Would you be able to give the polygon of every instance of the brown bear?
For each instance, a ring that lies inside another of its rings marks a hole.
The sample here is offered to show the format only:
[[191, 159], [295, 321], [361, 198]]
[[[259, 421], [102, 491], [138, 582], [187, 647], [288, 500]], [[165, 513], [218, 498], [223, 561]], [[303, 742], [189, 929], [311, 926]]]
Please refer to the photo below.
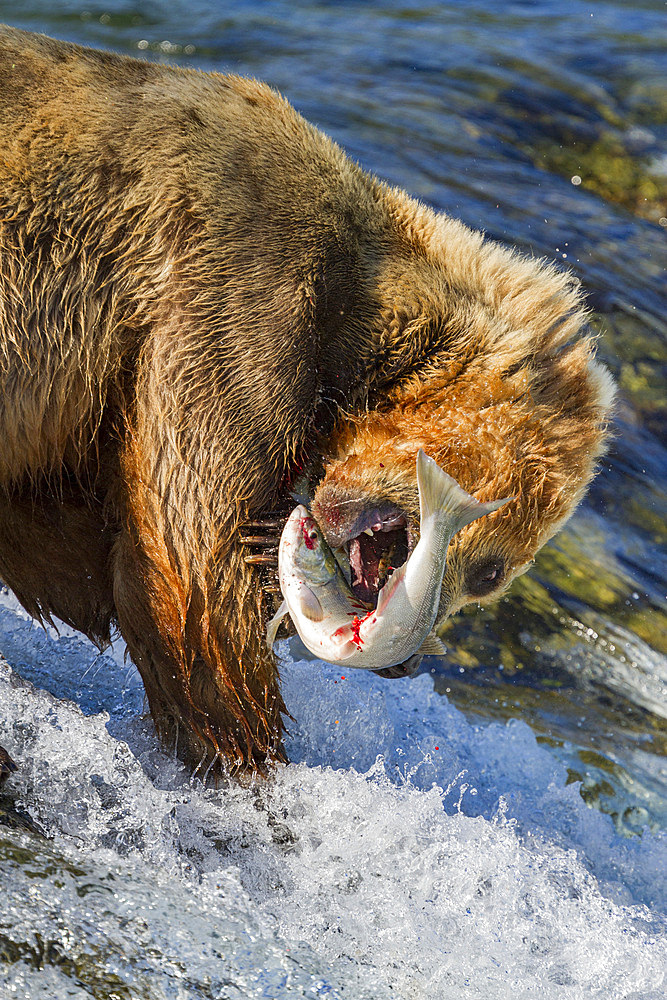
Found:
[[268, 515], [292, 508], [291, 492], [298, 477], [314, 489], [313, 509], [330, 543], [348, 552], [359, 596], [373, 600], [389, 562], [404, 560], [419, 530], [414, 456], [421, 447], [481, 500], [513, 496], [512, 503], [461, 531], [450, 548], [442, 593], [440, 621], [468, 602], [495, 599], [571, 514], [587, 486], [602, 448], [612, 392], [610, 378], [594, 358], [580, 293], [570, 275], [501, 247], [367, 174], [269, 87], [252, 80], [156, 65], [3, 27], [0, 52], [0, 576], [38, 619], [61, 618], [103, 646], [117, 625], [143, 678], [152, 716], [162, 739], [192, 765], [257, 770], [282, 759], [283, 705], [276, 664], [265, 648], [265, 623], [274, 603], [264, 575], [272, 554], [255, 551]]

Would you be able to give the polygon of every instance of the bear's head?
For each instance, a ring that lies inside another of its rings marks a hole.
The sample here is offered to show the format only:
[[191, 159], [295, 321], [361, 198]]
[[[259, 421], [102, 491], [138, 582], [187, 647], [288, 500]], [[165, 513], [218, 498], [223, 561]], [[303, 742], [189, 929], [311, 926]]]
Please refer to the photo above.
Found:
[[448, 550], [438, 617], [439, 623], [470, 602], [489, 603], [532, 563], [538, 550], [570, 517], [585, 492], [604, 448], [614, 388], [609, 372], [594, 359], [594, 339], [587, 330], [588, 314], [576, 279], [566, 271], [502, 247], [447, 216], [437, 214], [396, 191], [384, 192], [404, 242], [381, 255], [373, 274], [373, 299], [380, 307], [366, 320], [373, 327], [367, 364], [369, 391], [363, 413], [343, 416], [323, 446], [324, 473], [314, 493], [312, 509], [331, 547], [345, 547], [357, 596], [371, 601], [385, 580], [388, 567], [400, 565], [414, 547], [419, 533], [419, 503], [415, 459], [420, 448], [480, 501], [514, 498], [499, 510], [473, 522], [453, 537]]
[[591, 342], [585, 338], [535, 362], [531, 357], [505, 371], [493, 370], [493, 359], [483, 355], [460, 371], [413, 378], [395, 392], [390, 405], [340, 423], [328, 442], [326, 472], [315, 492], [312, 509], [331, 547], [342, 547], [350, 561], [353, 586], [358, 597], [371, 602], [383, 584], [390, 566], [396, 567], [405, 560], [419, 538], [419, 501], [416, 478], [416, 456], [420, 447], [480, 502], [513, 497], [504, 507], [472, 523], [455, 535], [449, 546], [437, 621], [441, 622], [470, 602], [487, 603], [497, 598], [530, 565], [539, 549], [573, 513], [594, 472], [595, 464], [604, 447], [605, 425], [613, 390], [608, 372], [592, 358]]

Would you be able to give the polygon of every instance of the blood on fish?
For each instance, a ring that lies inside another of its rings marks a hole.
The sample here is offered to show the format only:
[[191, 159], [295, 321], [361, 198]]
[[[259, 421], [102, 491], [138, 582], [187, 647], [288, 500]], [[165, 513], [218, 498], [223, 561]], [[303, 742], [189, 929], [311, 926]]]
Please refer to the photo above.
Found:
[[361, 619], [358, 615], [353, 615], [353, 621], [348, 625], [342, 626], [333, 632], [331, 638], [340, 638], [344, 640], [353, 642], [360, 651], [365, 640], [360, 636], [360, 630], [364, 623], [372, 617], [373, 622], [377, 620], [375, 610], [371, 609]]
[[306, 546], [309, 550], [313, 550], [316, 546], [317, 538], [317, 533], [313, 532], [311, 536], [306, 525], [307, 519], [303, 518], [300, 525], [304, 542]]
[[361, 649], [363, 644], [363, 640], [360, 635], [360, 630], [362, 623], [362, 619], [355, 615], [351, 624], [351, 628], [352, 632], [351, 641], [356, 645], [358, 649]]
[[362, 626], [375, 612], [371, 609], [362, 619], [355, 615], [351, 623], [350, 628], [352, 633], [351, 640], [360, 651], [364, 641], [359, 633]]

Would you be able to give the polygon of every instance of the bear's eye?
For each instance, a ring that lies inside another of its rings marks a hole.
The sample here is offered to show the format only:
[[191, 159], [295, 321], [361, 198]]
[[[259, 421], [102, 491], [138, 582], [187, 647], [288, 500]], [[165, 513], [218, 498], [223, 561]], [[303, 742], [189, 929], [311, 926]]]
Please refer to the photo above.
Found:
[[492, 592], [503, 580], [505, 573], [505, 567], [504, 560], [500, 557], [488, 557], [472, 565], [467, 571], [465, 581], [467, 593], [472, 596], [483, 596]]

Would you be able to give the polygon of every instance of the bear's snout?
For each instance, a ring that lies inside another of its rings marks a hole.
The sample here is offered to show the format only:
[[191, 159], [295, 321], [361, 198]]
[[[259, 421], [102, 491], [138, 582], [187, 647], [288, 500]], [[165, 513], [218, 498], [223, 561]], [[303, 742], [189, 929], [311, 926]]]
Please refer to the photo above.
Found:
[[379, 591], [392, 571], [407, 560], [410, 549], [410, 538], [407, 514], [390, 501], [351, 495], [350, 491], [333, 484], [325, 484], [316, 494], [312, 509], [330, 547], [338, 550], [342, 549], [349, 560], [351, 587], [360, 600], [372, 604], [376, 602]]
[[352, 496], [346, 491], [341, 493], [334, 487], [329, 487], [317, 493], [312, 505], [313, 512], [331, 548], [338, 548], [363, 533], [371, 535], [407, 527], [407, 515], [395, 505], [387, 501]]

